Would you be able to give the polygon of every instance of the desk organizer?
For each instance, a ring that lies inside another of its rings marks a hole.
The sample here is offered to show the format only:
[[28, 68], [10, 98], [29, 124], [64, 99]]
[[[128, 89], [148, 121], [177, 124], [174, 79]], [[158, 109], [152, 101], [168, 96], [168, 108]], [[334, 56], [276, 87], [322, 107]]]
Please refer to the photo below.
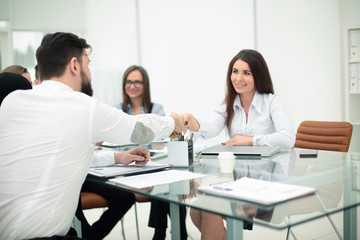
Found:
[[175, 167], [188, 167], [192, 165], [193, 163], [193, 141], [171, 141], [167, 143], [168, 159], [168, 164]]

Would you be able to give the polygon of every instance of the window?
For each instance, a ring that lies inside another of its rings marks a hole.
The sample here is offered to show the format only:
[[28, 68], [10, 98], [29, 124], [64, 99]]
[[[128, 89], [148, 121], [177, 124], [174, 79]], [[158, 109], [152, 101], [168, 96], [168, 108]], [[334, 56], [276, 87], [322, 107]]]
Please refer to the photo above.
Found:
[[12, 36], [13, 42], [13, 54], [14, 64], [23, 66], [23, 67], [27, 68], [33, 80], [35, 77], [35, 70], [34, 68], [36, 64], [36, 58], [35, 54], [37, 49], [41, 43], [42, 37], [43, 39], [44, 34], [43, 32], [21, 31], [14, 31]]

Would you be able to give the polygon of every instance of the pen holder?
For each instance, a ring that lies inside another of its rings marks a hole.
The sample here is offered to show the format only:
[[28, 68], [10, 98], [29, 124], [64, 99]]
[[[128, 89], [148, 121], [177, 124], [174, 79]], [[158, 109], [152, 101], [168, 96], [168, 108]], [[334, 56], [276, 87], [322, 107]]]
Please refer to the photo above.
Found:
[[171, 166], [180, 167], [188, 167], [192, 165], [193, 163], [193, 141], [171, 141], [167, 143], [168, 158], [168, 162]]

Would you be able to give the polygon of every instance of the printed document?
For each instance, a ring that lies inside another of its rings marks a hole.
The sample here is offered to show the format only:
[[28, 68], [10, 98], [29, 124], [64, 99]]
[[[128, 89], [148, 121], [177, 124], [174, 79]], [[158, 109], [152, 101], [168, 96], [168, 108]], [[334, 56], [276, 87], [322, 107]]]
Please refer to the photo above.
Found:
[[310, 194], [315, 192], [315, 188], [288, 184], [276, 182], [272, 182], [261, 180], [244, 177], [240, 179], [233, 182], [224, 183], [216, 185], [208, 186], [200, 186], [198, 189], [199, 191], [214, 195], [238, 199], [261, 204], [264, 205], [271, 205], [291, 199], [302, 196]]

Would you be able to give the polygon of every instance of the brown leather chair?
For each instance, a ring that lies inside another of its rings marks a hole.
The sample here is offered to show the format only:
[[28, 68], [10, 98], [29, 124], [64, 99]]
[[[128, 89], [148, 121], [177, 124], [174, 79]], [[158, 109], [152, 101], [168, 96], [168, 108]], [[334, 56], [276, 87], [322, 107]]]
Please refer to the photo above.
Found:
[[[303, 121], [299, 126], [297, 131], [295, 144], [294, 147], [301, 148], [323, 150], [338, 151], [347, 153], [350, 145], [353, 127], [349, 122], [320, 121]], [[331, 215], [327, 215], [328, 218], [339, 239], [343, 239], [336, 225], [330, 216]], [[287, 239], [289, 239], [290, 234], [296, 239], [295, 235], [289, 227], [287, 234]], [[323, 201], [317, 193], [316, 195], [318, 198], [321, 205], [325, 208], [327, 208]], [[291, 215], [287, 218], [291, 221]]]
[[299, 125], [296, 136], [295, 147], [300, 148], [312, 149], [325, 150], [347, 152], [350, 145], [353, 127], [349, 122], [342, 122], [320, 121], [304, 121]]
[[95, 193], [87, 192], [81, 192], [81, 205], [83, 210], [95, 208], [102, 208], [107, 207], [109, 206], [109, 202], [101, 196]]

